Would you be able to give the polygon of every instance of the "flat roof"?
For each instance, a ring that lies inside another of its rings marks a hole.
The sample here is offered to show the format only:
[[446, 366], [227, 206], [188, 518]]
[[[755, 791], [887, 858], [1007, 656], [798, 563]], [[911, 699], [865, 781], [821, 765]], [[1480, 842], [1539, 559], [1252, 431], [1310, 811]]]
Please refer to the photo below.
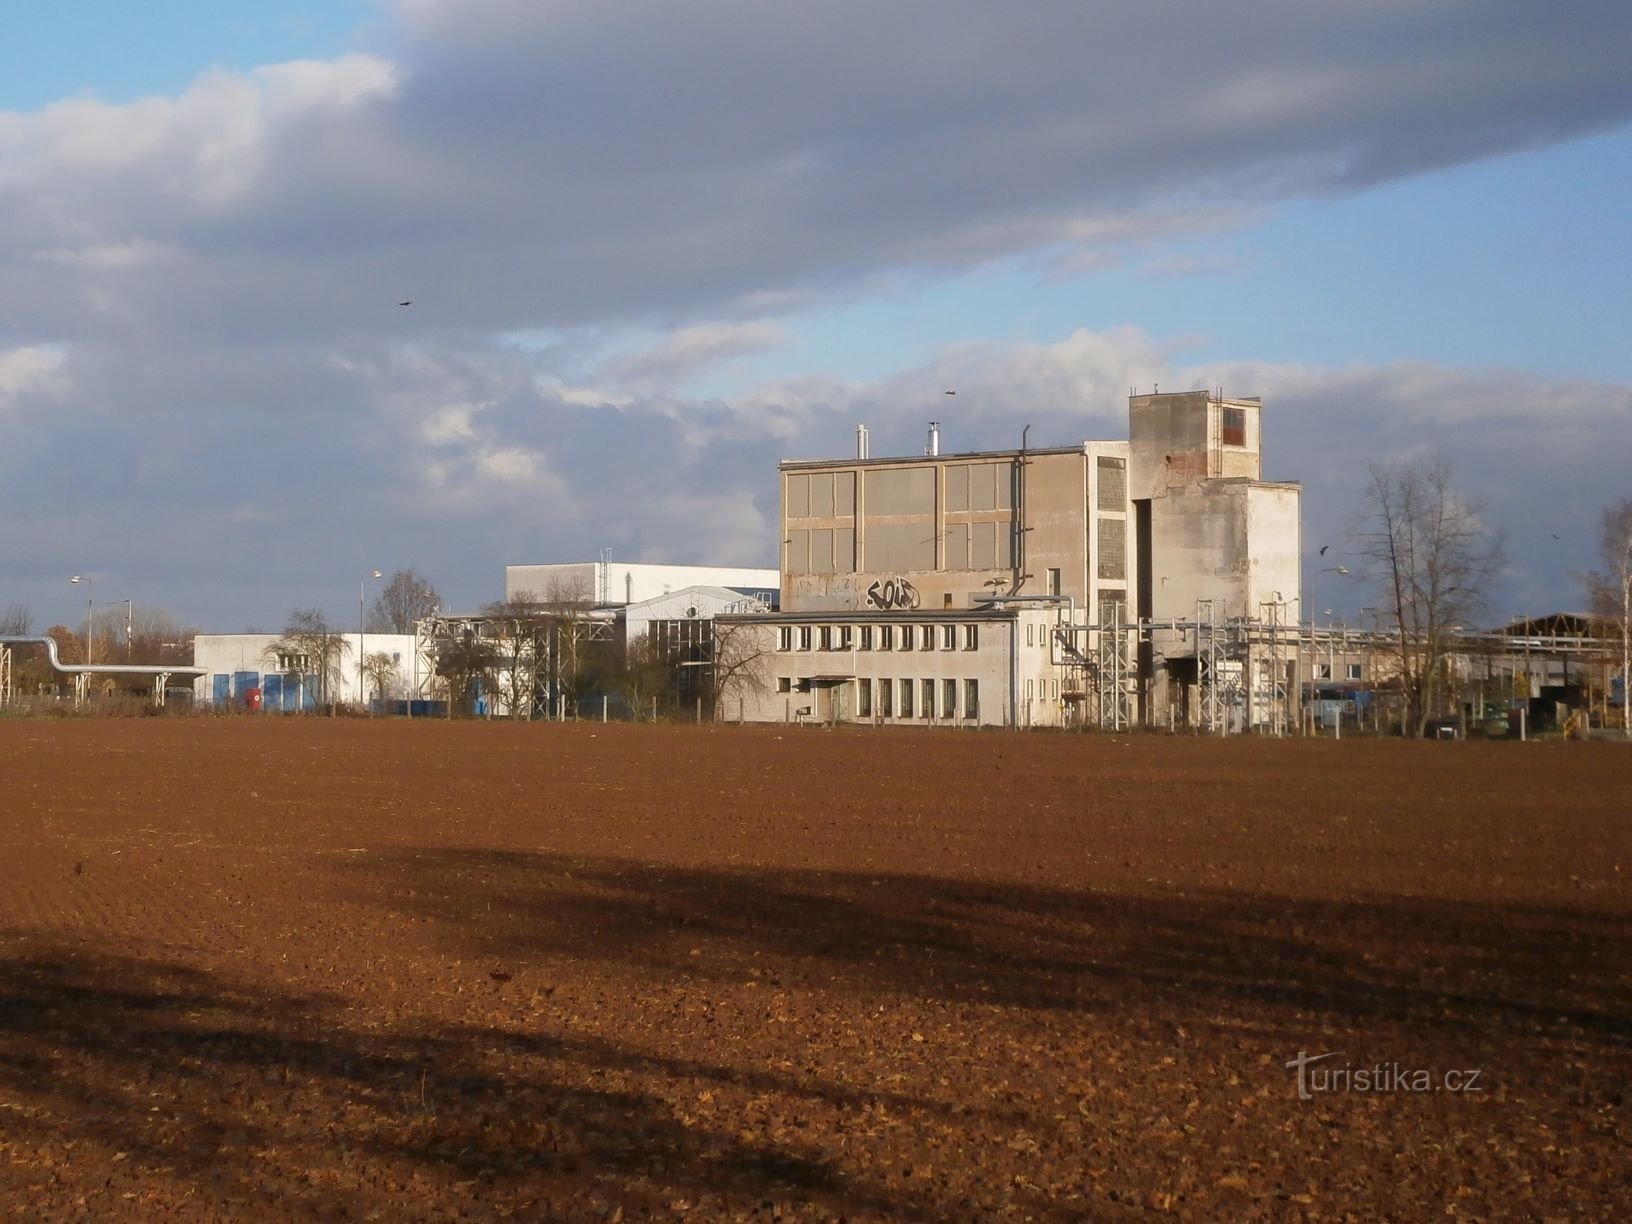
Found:
[[1105, 445], [1129, 445], [1125, 440], [1088, 440], [1072, 446], [1040, 447], [1029, 447], [1024, 450], [1014, 449], [967, 452], [945, 452], [935, 455], [910, 455], [906, 456], [832, 459], [784, 459], [779, 461], [779, 469], [890, 466], [956, 460], [1015, 459], [1024, 456], [1049, 455], [1086, 455], [1089, 447]]

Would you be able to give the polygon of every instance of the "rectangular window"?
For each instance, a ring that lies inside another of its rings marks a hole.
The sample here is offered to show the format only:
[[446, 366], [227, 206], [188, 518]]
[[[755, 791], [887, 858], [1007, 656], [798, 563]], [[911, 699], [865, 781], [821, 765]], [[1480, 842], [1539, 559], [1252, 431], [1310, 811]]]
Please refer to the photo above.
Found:
[[872, 714], [872, 682], [868, 679], [862, 679], [857, 682], [857, 715], [861, 718], [870, 718]]
[[811, 650], [812, 634], [810, 626], [800, 626], [798, 634], [799, 645], [799, 649], [803, 651]]
[[935, 704], [935, 687], [933, 679], [923, 679], [921, 683], [920, 717], [927, 719], [933, 718]]
[[956, 649], [957, 626], [949, 624], [941, 627], [941, 650], [952, 650]]
[[931, 625], [921, 625], [919, 629], [919, 649], [924, 650], [933, 650], [935, 643], [935, 627]]
[[1027, 646], [1031, 646], [1035, 645], [1034, 636], [1034, 627], [1032, 623], [1028, 622], [1026, 628], [1026, 642]]
[[1127, 536], [1127, 524], [1125, 519], [1099, 518], [1097, 527], [1098, 541], [1097, 575], [1100, 579], [1125, 580], [1127, 576], [1126, 544]]
[[1347, 678], [1350, 680], [1358, 680], [1362, 679], [1362, 664], [1357, 662], [1347, 664]]
[[1221, 414], [1221, 444], [1228, 446], [1246, 446], [1246, 409], [1238, 407], [1223, 407]]
[[1105, 456], [1100, 456], [1097, 460], [1098, 486], [1096, 504], [1099, 510], [1126, 512], [1127, 507], [1127, 490], [1126, 465], [1124, 459]]
[[957, 682], [952, 679], [943, 679], [942, 684], [942, 706], [941, 715], [943, 719], [952, 720], [956, 718]]
[[978, 649], [978, 625], [968, 624], [963, 627], [964, 634], [963, 643], [963, 648], [970, 651]]
[[910, 625], [904, 625], [900, 627], [899, 644], [899, 649], [903, 651], [909, 651], [913, 649], [914, 641], [914, 627]]
[[1029, 678], [1026, 683], [1026, 698], [1028, 702], [1034, 699], [1034, 689], [1035, 681]]
[[979, 682], [975, 679], [965, 679], [964, 684], [964, 704], [963, 715], [965, 719], [976, 720], [979, 716]]
[[889, 679], [880, 679], [878, 683], [879, 689], [878, 695], [880, 716], [886, 718], [893, 717], [893, 682]]
[[911, 679], [902, 679], [899, 684], [900, 694], [900, 704], [899, 715], [903, 718], [910, 718], [913, 714], [913, 707], [914, 687]]
[[894, 626], [885, 625], [879, 627], [879, 650], [889, 650], [893, 649], [894, 643]]
[[777, 692], [786, 693], [791, 691], [792, 686], [790, 677], [778, 677], [777, 682]]
[[1062, 592], [1062, 572], [1060, 568], [1048, 568], [1047, 573], [1047, 593], [1052, 596], [1059, 596]]
[[865, 651], [873, 649], [873, 626], [862, 626], [860, 629], [860, 649]]
[[1314, 666], [1314, 678], [1318, 680], [1328, 680], [1332, 679], [1332, 666], [1328, 663], [1316, 663]]
[[852, 643], [852, 630], [851, 626], [845, 625], [837, 627], [837, 649], [842, 650], [850, 650]]
[[1100, 593], [1098, 619], [1100, 624], [1110, 624], [1114, 621], [1127, 622], [1126, 591], [1107, 589]]
[[818, 636], [818, 649], [825, 651], [829, 651], [833, 649], [832, 630], [831, 626], [824, 625], [819, 627]]
[[792, 648], [792, 626], [783, 626], [778, 628], [778, 650], [785, 652]]

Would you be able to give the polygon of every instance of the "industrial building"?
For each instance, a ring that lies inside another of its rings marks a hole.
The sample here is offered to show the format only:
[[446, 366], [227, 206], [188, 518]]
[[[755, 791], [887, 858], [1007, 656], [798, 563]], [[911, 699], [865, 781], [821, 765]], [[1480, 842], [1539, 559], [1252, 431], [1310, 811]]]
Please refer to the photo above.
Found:
[[[1087, 441], [1075, 446], [943, 454], [934, 423], [923, 456], [871, 458], [862, 428], [855, 458], [781, 463], [781, 614], [720, 617], [720, 632], [751, 636], [764, 665], [726, 698], [748, 719], [823, 718], [838, 721], [925, 722], [924, 695], [934, 693], [930, 721], [1017, 726], [1158, 724], [1257, 727], [1283, 724], [1294, 715], [1300, 604], [1300, 485], [1262, 480], [1262, 404], [1256, 399], [1226, 399], [1220, 391], [1130, 395], [1128, 441]], [[968, 691], [977, 701], [947, 700]]]
[[571, 603], [608, 609], [622, 607], [656, 599], [689, 587], [710, 587], [732, 589], [770, 604], [779, 586], [779, 574], [773, 569], [613, 562], [605, 558], [592, 562], [508, 565], [505, 574], [505, 601], [559, 604]]
[[650, 643], [648, 674], [666, 669], [667, 681], [660, 692], [641, 693], [641, 704], [654, 699], [664, 707], [689, 706], [703, 696], [713, 703], [704, 661], [714, 658], [713, 619], [721, 613], [766, 613], [778, 606], [777, 571], [764, 569], [609, 562], [601, 561], [507, 566], [505, 604], [479, 613], [438, 613], [418, 625], [418, 692], [423, 698], [456, 689], [455, 705], [486, 717], [557, 718], [588, 712], [631, 716], [630, 695], [615, 679], [625, 675], [632, 649]]
[[[415, 635], [334, 633], [335, 644], [327, 678], [319, 677], [320, 664], [308, 655], [292, 652], [283, 634], [237, 634], [199, 634], [194, 640], [194, 666], [199, 672], [194, 682], [194, 707], [203, 708], [296, 712], [315, 709], [321, 704], [361, 705], [367, 702], [399, 700], [417, 689]], [[382, 655], [392, 665], [373, 674], [358, 661]]]

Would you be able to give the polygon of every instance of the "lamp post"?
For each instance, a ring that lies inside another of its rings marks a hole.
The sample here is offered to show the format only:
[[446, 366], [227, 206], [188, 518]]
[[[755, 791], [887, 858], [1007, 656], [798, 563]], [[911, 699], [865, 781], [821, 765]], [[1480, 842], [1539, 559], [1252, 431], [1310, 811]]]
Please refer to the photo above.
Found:
[[88, 590], [87, 601], [86, 654], [85, 662], [89, 666], [93, 661], [94, 629], [93, 614], [94, 583], [90, 577], [85, 575], [74, 575], [70, 580], [71, 584], [85, 584]]
[[375, 569], [359, 580], [359, 638], [358, 657], [359, 699], [365, 710], [368, 709], [364, 675], [364, 650], [365, 621], [364, 604], [366, 582], [371, 579], [376, 580], [382, 578], [382, 571]]

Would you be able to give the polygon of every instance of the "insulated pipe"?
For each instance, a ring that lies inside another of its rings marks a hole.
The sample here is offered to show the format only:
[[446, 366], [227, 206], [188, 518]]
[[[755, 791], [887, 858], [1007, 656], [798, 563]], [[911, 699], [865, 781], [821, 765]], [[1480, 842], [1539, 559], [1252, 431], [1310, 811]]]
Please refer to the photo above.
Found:
[[72, 665], [61, 663], [56, 640], [48, 636], [0, 636], [0, 645], [44, 645], [48, 660], [54, 670], [68, 675], [114, 674], [155, 676], [162, 675], [187, 675], [195, 677], [206, 675], [208, 670], [194, 666], [172, 665], [136, 665], [90, 664]]

